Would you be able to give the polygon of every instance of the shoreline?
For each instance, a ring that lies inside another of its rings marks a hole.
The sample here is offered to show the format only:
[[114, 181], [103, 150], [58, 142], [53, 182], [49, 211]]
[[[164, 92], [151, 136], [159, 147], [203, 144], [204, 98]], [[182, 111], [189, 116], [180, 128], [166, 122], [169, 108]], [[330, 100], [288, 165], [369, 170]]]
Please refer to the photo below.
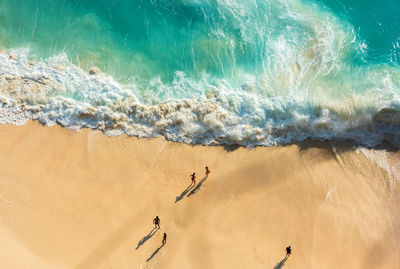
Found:
[[[110, 136], [125, 134], [138, 137], [149, 137], [160, 134], [168, 140], [193, 144], [198, 143], [211, 145], [224, 144], [238, 144], [250, 147], [296, 143], [305, 139], [332, 140], [344, 141], [351, 140], [359, 144], [371, 147], [387, 143], [400, 148], [399, 128], [399, 110], [393, 105], [366, 99], [363, 95], [347, 97], [342, 96], [345, 100], [335, 99], [312, 106], [304, 100], [295, 100], [296, 96], [287, 96], [275, 105], [270, 106], [274, 101], [272, 97], [258, 95], [257, 91], [248, 92], [240, 88], [235, 89], [235, 99], [220, 84], [203, 85], [204, 81], [194, 81], [182, 75], [177, 76], [176, 82], [197, 86], [193, 88], [176, 89], [172, 81], [162, 86], [164, 98], [151, 100], [142, 89], [119, 83], [113, 77], [102, 72], [95, 67], [84, 70], [70, 62], [65, 55], [33, 62], [29, 58], [29, 49], [21, 49], [20, 55], [16, 49], [14, 57], [12, 52], [0, 53], [1, 65], [0, 83], [2, 87], [0, 104], [0, 123], [11, 122], [19, 123], [27, 119], [40, 121], [48, 125], [59, 124], [69, 129], [84, 128], [99, 130]], [[176, 97], [168, 94], [178, 90], [192, 93], [187, 96]], [[237, 104], [232, 107], [228, 104], [236, 99]], [[281, 109], [281, 105], [291, 110]], [[243, 115], [240, 106], [245, 111]]]
[[[365, 148], [373, 150], [384, 150], [390, 152], [396, 152], [400, 149], [400, 145], [393, 144], [385, 138], [382, 142], [374, 146], [369, 146], [365, 144], [358, 142], [354, 139], [347, 138], [325, 139], [313, 137], [306, 138], [306, 139], [268, 146], [264, 145], [256, 145], [230, 144], [223, 143], [221, 144], [209, 144], [209, 145], [197, 142], [198, 143], [191, 143], [183, 141], [175, 141], [168, 138], [161, 134], [154, 137], [141, 137], [138, 135], [130, 135], [126, 133], [123, 133], [115, 135], [110, 135], [104, 130], [94, 128], [85, 126], [75, 129], [70, 128], [60, 123], [56, 122], [50, 126], [42, 123], [37, 119], [27, 118], [25, 119], [19, 119], [14, 122], [0, 121], [0, 125], [7, 125], [22, 126], [29, 122], [34, 122], [46, 128], [50, 128], [56, 126], [72, 132], [78, 132], [82, 130], [86, 130], [95, 132], [99, 132], [110, 138], [119, 137], [139, 139], [163, 139], [167, 142], [173, 143], [184, 144], [191, 146], [219, 147], [223, 147], [227, 151], [233, 151], [239, 148], [249, 149], [262, 148], [281, 147], [297, 145], [303, 145], [325, 143], [329, 143], [341, 146], [345, 145], [346, 146], [360, 148]], [[23, 109], [18, 113], [22, 114]]]
[[[6, 243], [0, 249], [0, 267], [9, 268], [46, 268], [224, 268], [273, 268], [284, 260], [286, 245], [292, 245], [293, 253], [284, 263], [289, 268], [395, 268], [400, 266], [400, 254], [396, 251], [400, 244], [400, 215], [397, 210], [400, 205], [400, 189], [397, 178], [391, 178], [378, 162], [356, 152], [350, 144], [308, 141], [283, 146], [227, 149], [222, 146], [193, 145], [167, 141], [162, 138], [138, 138], [126, 136], [109, 137], [99, 131], [88, 129], [72, 131], [59, 126], [45, 127], [37, 122], [30, 121], [21, 126], [0, 125], [0, 235]], [[370, 153], [384, 155], [391, 170], [393, 162], [399, 160], [399, 152], [395, 150], [390, 154], [369, 148]], [[194, 171], [198, 174], [196, 192], [186, 191], [190, 182], [189, 175]], [[161, 220], [161, 229], [151, 236], [152, 220], [157, 214]], [[168, 234], [167, 244], [159, 249], [164, 231]], [[206, 164], [212, 172], [207, 179], [203, 177]]]

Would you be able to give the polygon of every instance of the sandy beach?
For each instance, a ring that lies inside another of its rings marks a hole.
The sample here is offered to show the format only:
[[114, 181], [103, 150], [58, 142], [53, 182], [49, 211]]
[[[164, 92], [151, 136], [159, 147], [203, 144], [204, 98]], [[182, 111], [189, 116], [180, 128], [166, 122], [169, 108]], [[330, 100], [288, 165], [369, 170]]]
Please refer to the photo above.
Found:
[[[287, 146], [253, 148], [191, 145], [166, 141], [162, 138], [142, 139], [124, 136], [108, 137], [100, 132], [86, 129], [71, 132], [59, 126], [45, 127], [36, 122], [29, 122], [22, 126], [0, 125], [0, 268], [21, 269], [71, 268], [75, 269], [106, 268], [293, 268], [301, 269], [358, 268], [400, 268], [400, 189], [395, 165], [399, 158], [399, 153], [367, 150], [370, 156], [384, 156], [385, 163], [370, 158], [349, 144], [326, 142], [305, 142]], [[154, 231], [152, 221], [157, 214], [161, 220], [161, 228]], [[191, 175], [194, 171], [197, 175], [196, 186], [189, 189]], [[292, 255], [285, 260], [285, 248], [292, 245]], [[161, 242], [164, 231], [168, 236], [167, 243], [162, 247]], [[209, 176], [205, 176], [205, 165], [211, 169]]]

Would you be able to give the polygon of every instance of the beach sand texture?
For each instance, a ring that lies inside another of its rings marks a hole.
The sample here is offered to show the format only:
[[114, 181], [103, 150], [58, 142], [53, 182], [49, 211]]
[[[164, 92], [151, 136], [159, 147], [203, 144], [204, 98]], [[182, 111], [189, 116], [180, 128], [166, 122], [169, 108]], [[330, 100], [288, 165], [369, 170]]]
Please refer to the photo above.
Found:
[[[59, 126], [45, 127], [36, 122], [29, 122], [22, 126], [0, 125], [0, 268], [23, 269], [71, 268], [75, 269], [110, 268], [294, 268], [302, 269], [319, 268], [400, 268], [400, 191], [398, 179], [378, 166], [375, 161], [354, 150], [351, 145], [326, 142], [306, 142], [288, 146], [247, 148], [195, 146], [158, 139], [140, 139], [124, 136], [111, 138], [92, 130], [69, 131]], [[161, 230], [153, 230], [152, 220], [157, 214], [161, 220]], [[196, 187], [188, 189], [192, 172], [197, 174]], [[285, 248], [292, 245], [292, 255], [285, 261]], [[169, 236], [165, 246], [160, 247], [164, 231]], [[398, 153], [386, 153], [393, 160], [398, 160]], [[211, 169], [211, 174], [205, 179], [205, 165]]]

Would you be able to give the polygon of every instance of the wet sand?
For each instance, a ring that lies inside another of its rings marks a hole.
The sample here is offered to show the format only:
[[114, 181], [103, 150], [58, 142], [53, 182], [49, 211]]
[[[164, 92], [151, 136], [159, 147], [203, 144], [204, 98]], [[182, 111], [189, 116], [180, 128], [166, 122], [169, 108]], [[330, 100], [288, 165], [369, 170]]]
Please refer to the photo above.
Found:
[[[109, 268], [308, 268], [400, 268], [400, 188], [394, 165], [400, 158], [397, 152], [388, 153], [370, 150], [369, 156], [383, 156], [388, 166], [386, 170], [381, 160], [370, 159], [347, 143], [317, 142], [305, 142], [287, 146], [247, 148], [194, 146], [157, 139], [140, 139], [124, 136], [112, 138], [93, 130], [69, 131], [59, 126], [45, 127], [36, 122], [29, 122], [22, 126], [0, 125], [0, 268], [72, 268], [76, 269]], [[157, 214], [161, 220], [161, 229], [153, 230], [152, 220]], [[190, 176], [195, 171], [197, 176], [196, 186], [190, 188]], [[285, 248], [288, 244], [292, 246], [292, 255], [285, 261]], [[167, 244], [162, 247], [161, 242], [164, 231], [168, 236]], [[205, 165], [210, 168], [211, 174], [205, 178]], [[391, 169], [393, 174], [386, 173]]]

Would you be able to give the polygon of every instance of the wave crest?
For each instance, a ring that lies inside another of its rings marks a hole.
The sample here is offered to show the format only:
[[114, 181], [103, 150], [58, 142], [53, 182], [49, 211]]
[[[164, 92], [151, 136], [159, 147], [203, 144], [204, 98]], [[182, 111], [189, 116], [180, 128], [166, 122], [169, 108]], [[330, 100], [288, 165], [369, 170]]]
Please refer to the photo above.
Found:
[[[36, 62], [29, 61], [29, 50], [15, 50], [7, 54], [0, 54], [0, 100], [2, 104], [0, 111], [2, 122], [20, 123], [27, 119], [35, 119], [46, 125], [59, 124], [69, 129], [88, 128], [98, 129], [112, 136], [124, 134], [141, 137], [163, 136], [170, 140], [210, 145], [227, 144], [237, 144], [251, 147], [259, 145], [268, 146], [299, 141], [309, 138], [320, 139], [351, 139], [363, 144], [371, 146], [377, 145], [386, 139], [400, 146], [400, 99], [392, 94], [386, 96], [387, 90], [382, 91], [369, 89], [372, 94], [366, 95], [368, 89], [362, 93], [336, 99], [325, 99], [296, 93], [278, 96], [260, 96], [258, 92], [253, 90], [256, 82], [250, 78], [240, 89], [234, 89], [226, 82], [205, 77], [201, 80], [195, 82], [178, 72], [170, 85], [165, 85], [160, 81], [149, 82], [149, 87], [163, 88], [163, 96], [154, 97], [146, 103], [146, 91], [139, 91], [138, 85], [123, 85], [101, 72], [86, 72], [69, 62], [64, 54]], [[382, 83], [393, 84], [390, 72], [385, 69]], [[189, 90], [193, 94], [191, 98], [183, 98]], [[168, 91], [173, 91], [174, 99], [167, 95]]]

